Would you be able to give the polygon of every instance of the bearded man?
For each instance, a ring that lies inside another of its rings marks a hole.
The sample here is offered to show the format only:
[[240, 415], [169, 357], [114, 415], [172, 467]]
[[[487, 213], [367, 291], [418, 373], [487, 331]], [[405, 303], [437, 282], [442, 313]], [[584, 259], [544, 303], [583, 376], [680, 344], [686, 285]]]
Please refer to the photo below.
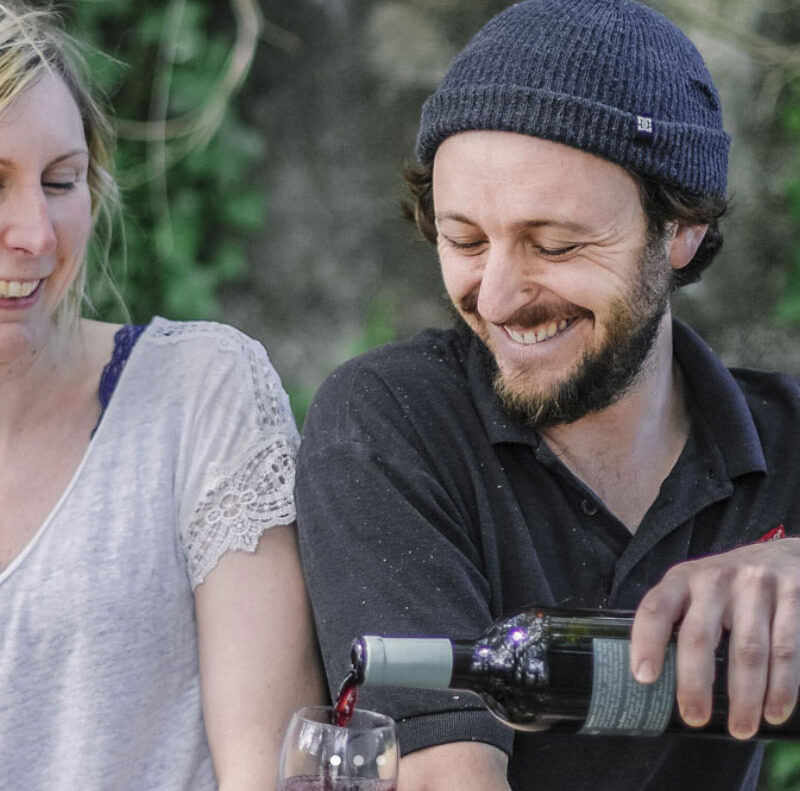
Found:
[[686, 724], [699, 728], [710, 719], [715, 645], [729, 632], [729, 740], [685, 736], [513, 734], [470, 695], [365, 688], [361, 704], [395, 717], [402, 753], [400, 791], [515, 789], [756, 789], [762, 746], [752, 738], [764, 722], [785, 722], [796, 702], [800, 673], [800, 539], [792, 537], [800, 516], [800, 385], [789, 377], [726, 368], [698, 336], [671, 314], [670, 292], [697, 279], [722, 245], [717, 223], [725, 210], [728, 136], [724, 131], [718, 93], [701, 57], [686, 36], [660, 14], [632, 0], [525, 0], [492, 18], [460, 54], [424, 108], [416, 148], [420, 166], [408, 173], [413, 214], [421, 231], [437, 246], [445, 287], [459, 319], [454, 329], [424, 331], [407, 341], [377, 349], [344, 365], [322, 386], [308, 415], [298, 469], [297, 498], [301, 546], [332, 691], [346, 672], [350, 639], [363, 633], [476, 636], [492, 621], [533, 603], [568, 607], [637, 609], [630, 649], [632, 673], [640, 683], [652, 683], [661, 672], [666, 643], [677, 626], [676, 699]]

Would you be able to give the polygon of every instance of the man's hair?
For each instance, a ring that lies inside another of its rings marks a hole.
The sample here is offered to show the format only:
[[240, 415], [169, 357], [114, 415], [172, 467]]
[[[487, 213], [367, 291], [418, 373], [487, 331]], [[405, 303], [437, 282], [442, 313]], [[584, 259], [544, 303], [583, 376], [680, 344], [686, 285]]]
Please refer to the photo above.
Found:
[[[686, 225], [708, 225], [708, 229], [692, 260], [684, 267], [673, 272], [672, 283], [674, 289], [699, 281], [702, 273], [712, 261], [722, 246], [723, 237], [718, 225], [727, 208], [727, 200], [719, 196], [700, 196], [651, 177], [628, 171], [638, 185], [643, 209], [647, 218], [648, 238], [652, 240], [663, 238], [668, 224], [675, 222]], [[402, 204], [403, 213], [406, 219], [415, 224], [425, 238], [433, 244], [437, 241], [432, 183], [433, 175], [433, 162], [425, 164], [411, 164], [404, 170], [404, 177], [408, 191], [408, 197]]]
[[[47, 8], [35, 7], [20, 0], [0, 0], [0, 114], [4, 111], [14, 100], [48, 74], [57, 76], [65, 83], [77, 105], [81, 116], [89, 154], [87, 181], [90, 190], [94, 241], [98, 246], [101, 269], [107, 270], [107, 254], [113, 221], [119, 210], [118, 188], [111, 172], [113, 153], [113, 134], [108, 115], [92, 91], [80, 47], [64, 30], [57, 15]], [[85, 295], [85, 261], [66, 298], [55, 314], [58, 321], [77, 322]]]

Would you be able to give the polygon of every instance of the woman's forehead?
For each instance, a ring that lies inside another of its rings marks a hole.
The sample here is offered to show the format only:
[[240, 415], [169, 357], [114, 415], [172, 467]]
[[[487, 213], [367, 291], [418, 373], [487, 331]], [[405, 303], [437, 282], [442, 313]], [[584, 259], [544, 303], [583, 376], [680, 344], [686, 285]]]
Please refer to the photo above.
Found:
[[0, 109], [0, 144], [6, 151], [25, 150], [33, 146], [39, 147], [48, 146], [75, 148], [86, 148], [83, 120], [77, 104], [64, 80], [52, 72], [46, 71], [21, 92], [4, 108]]

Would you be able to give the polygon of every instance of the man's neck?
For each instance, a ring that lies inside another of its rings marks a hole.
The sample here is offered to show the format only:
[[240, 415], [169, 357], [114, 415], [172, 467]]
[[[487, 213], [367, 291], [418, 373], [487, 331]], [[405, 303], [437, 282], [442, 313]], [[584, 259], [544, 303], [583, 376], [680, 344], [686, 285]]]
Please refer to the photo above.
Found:
[[685, 444], [689, 430], [689, 418], [685, 403], [681, 371], [673, 358], [671, 317], [667, 312], [651, 353], [636, 383], [618, 402], [600, 412], [589, 415], [573, 423], [541, 430], [544, 441], [575, 476], [584, 482], [633, 534], [658, 493], [662, 483], [675, 464]]

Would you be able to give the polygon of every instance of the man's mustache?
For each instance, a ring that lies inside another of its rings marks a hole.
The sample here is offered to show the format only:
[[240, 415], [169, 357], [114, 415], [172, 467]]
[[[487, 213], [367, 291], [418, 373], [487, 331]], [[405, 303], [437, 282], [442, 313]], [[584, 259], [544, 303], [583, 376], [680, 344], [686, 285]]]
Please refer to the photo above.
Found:
[[[503, 323], [516, 327], [530, 327], [553, 322], [557, 324], [561, 321], [585, 317], [591, 318], [593, 314], [586, 309], [567, 301], [559, 301], [555, 302], [551, 300], [523, 306]], [[478, 294], [474, 292], [461, 298], [459, 305], [463, 313], [469, 315], [480, 315], [478, 309]]]

